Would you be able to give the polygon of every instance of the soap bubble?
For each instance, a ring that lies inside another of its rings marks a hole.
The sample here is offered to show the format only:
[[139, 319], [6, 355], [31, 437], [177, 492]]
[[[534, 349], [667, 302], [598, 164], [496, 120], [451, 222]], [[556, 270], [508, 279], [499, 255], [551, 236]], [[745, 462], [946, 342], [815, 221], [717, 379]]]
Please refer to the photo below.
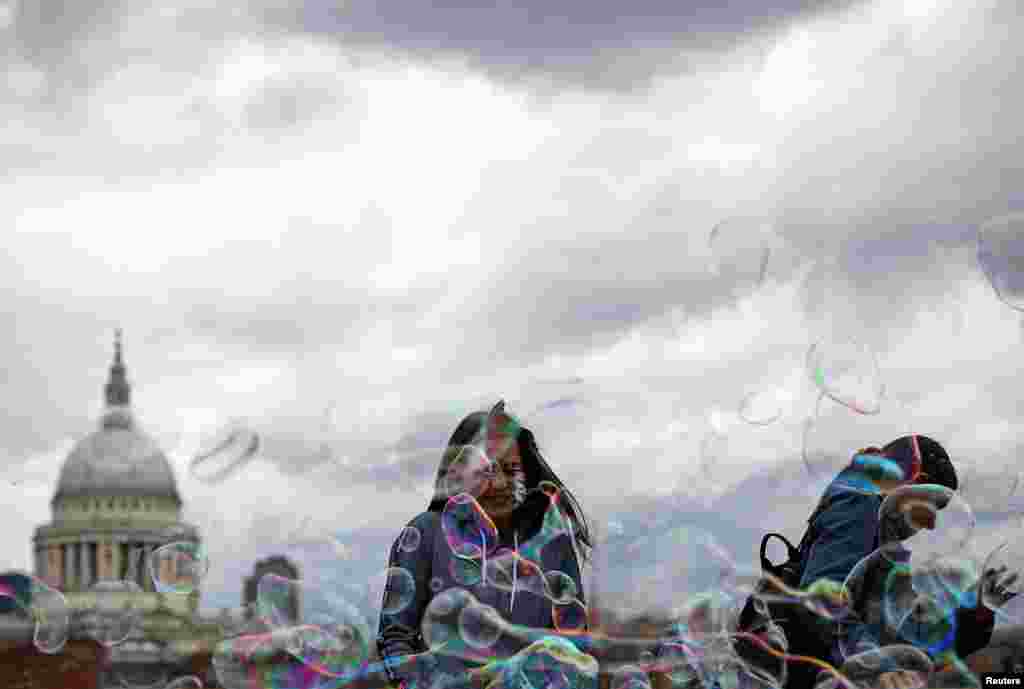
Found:
[[[449, 645], [459, 646], [462, 642], [459, 621], [460, 615], [464, 609], [479, 604], [470, 592], [460, 588], [450, 588], [435, 596], [428, 605], [421, 624], [422, 636], [429, 649], [435, 651], [444, 646]], [[451, 648], [445, 652], [452, 652]]]
[[216, 484], [234, 474], [258, 454], [261, 444], [261, 437], [241, 421], [233, 421], [201, 441], [199, 450], [190, 461], [189, 467], [191, 475], [206, 484]]
[[371, 589], [377, 601], [381, 601], [381, 613], [385, 615], [395, 615], [406, 609], [414, 601], [416, 590], [416, 585], [414, 577], [407, 569], [400, 567], [388, 567], [371, 580]]
[[32, 641], [41, 652], [51, 654], [60, 652], [68, 641], [71, 628], [71, 610], [63, 594], [47, 585], [38, 578], [32, 577], [32, 597], [31, 608], [35, 625]]
[[901, 562], [909, 561], [914, 567], [937, 559], [956, 555], [965, 551], [973, 535], [975, 524], [974, 512], [961, 497], [947, 487], [933, 484], [915, 484], [900, 487], [886, 496], [879, 510], [879, 527], [882, 554]]
[[497, 529], [475, 498], [465, 492], [451, 497], [443, 509], [441, 517], [441, 527], [447, 543], [457, 558], [481, 559], [488, 549], [496, 548], [498, 541]]
[[501, 635], [504, 621], [493, 607], [481, 604], [477, 604], [464, 607], [459, 615], [458, 621], [459, 633], [464, 642], [474, 648], [484, 650], [490, 648], [497, 642]]
[[880, 411], [884, 389], [880, 372], [874, 351], [865, 344], [849, 340], [837, 339], [818, 342], [809, 348], [806, 359], [807, 370], [811, 379], [820, 391], [834, 401], [860, 414], [876, 414]]
[[413, 552], [419, 548], [421, 541], [421, 534], [418, 528], [411, 526], [407, 526], [402, 531], [398, 539], [399, 549], [404, 552]]
[[301, 625], [289, 629], [286, 644], [287, 651], [317, 673], [330, 678], [355, 678], [365, 669], [369, 658], [371, 634], [364, 618], [355, 607], [338, 597], [324, 597], [331, 601], [328, 607], [319, 610]]
[[[1019, 605], [1007, 607], [1014, 597], [1019, 598], [1024, 591], [1024, 539], [1020, 529], [1016, 528], [1011, 533], [1007, 534], [1008, 538], [995, 548], [985, 559], [983, 566], [983, 572], [994, 571], [995, 575], [990, 577], [981, 591], [983, 605], [997, 612], [997, 618], [1005, 621], [1018, 613]], [[1021, 619], [1014, 619], [1013, 623], [1019, 623]]]
[[150, 576], [157, 591], [163, 593], [188, 594], [198, 589], [204, 576], [208, 573], [209, 563], [204, 550], [198, 543], [179, 541], [161, 546], [152, 552], [147, 563]]
[[779, 388], [772, 388], [747, 394], [741, 401], [738, 413], [740, 418], [746, 423], [757, 426], [763, 426], [772, 424], [781, 418], [790, 399], [786, 392]]
[[741, 290], [762, 286], [769, 274], [773, 252], [781, 248], [781, 242], [773, 222], [764, 218], [750, 217], [732, 217], [716, 224], [709, 233], [708, 244], [711, 255], [710, 271], [714, 276], [724, 278]]
[[141, 623], [141, 611], [134, 607], [134, 601], [140, 597], [142, 590], [134, 581], [98, 581], [88, 590], [95, 604], [85, 616], [85, 626], [88, 634], [105, 647], [113, 647], [123, 642]]
[[908, 644], [933, 656], [941, 654], [953, 647], [956, 634], [955, 612], [958, 607], [971, 604], [970, 591], [975, 579], [975, 567], [969, 560], [953, 557], [914, 561], [905, 550], [903, 559], [897, 559], [894, 553], [877, 550], [857, 563], [843, 584], [844, 595], [849, 602], [848, 612], [838, 619], [838, 646], [843, 657], [848, 659], [860, 653], [891, 644]]
[[[978, 512], [1004, 514], [1013, 511], [1021, 490], [1021, 472], [1014, 464], [988, 460], [982, 461], [957, 456], [956, 467], [958, 483], [957, 492]], [[1016, 462], [1016, 451], [1011, 462]]]
[[1024, 311], [1024, 213], [1016, 212], [991, 219], [980, 228], [977, 252], [978, 261], [989, 282], [1000, 299], [1009, 306], [1017, 310]]

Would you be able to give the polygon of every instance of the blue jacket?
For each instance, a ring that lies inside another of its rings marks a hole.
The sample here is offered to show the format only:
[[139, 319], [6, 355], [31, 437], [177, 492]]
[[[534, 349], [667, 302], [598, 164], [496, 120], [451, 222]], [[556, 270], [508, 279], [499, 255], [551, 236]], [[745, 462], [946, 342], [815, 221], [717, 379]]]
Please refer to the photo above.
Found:
[[[826, 490], [810, 525], [814, 533], [799, 587], [804, 588], [823, 578], [843, 584], [856, 565], [879, 548], [879, 509], [884, 497], [859, 470], [851, 466], [841, 471]], [[955, 637], [954, 649], [961, 659], [988, 644], [994, 620], [985, 608], [966, 596], [957, 610], [951, 632]], [[861, 620], [854, 619], [844, 622], [844, 634], [850, 647], [859, 640], [865, 647], [897, 642], [883, 628], [881, 621], [861, 612]], [[852, 592], [858, 600], [852, 600], [854, 608], [860, 611], [868, 610], [866, 597], [883, 595], [876, 585]], [[838, 668], [844, 660], [836, 642], [833, 646], [832, 664]], [[876, 583], [883, 572], [871, 572], [868, 580]], [[882, 563], [886, 558], [876, 558]]]
[[[493, 607], [505, 622], [517, 625], [520, 630], [553, 630], [552, 601], [513, 582], [512, 590], [507, 591], [480, 580], [479, 562], [456, 557], [441, 530], [441, 512], [426, 511], [407, 524], [419, 530], [421, 537], [420, 545], [410, 553], [402, 549], [397, 539], [391, 550], [388, 567], [401, 567], [411, 573], [414, 586], [411, 602], [401, 610], [391, 610], [381, 614], [378, 638], [379, 655], [389, 667], [389, 677], [395, 682], [448, 674], [456, 677], [464, 674], [466, 668], [513, 655], [538, 636], [503, 633], [493, 645], [484, 649], [462, 648], [477, 656], [471, 660], [441, 653], [424, 654], [412, 662], [406, 657], [427, 652], [421, 628], [425, 612], [435, 596], [450, 589], [461, 588], [470, 592], [480, 603]], [[539, 564], [544, 573], [557, 569], [573, 578], [581, 605], [585, 603], [580, 569], [574, 544], [568, 533], [562, 533], [539, 549]], [[498, 547], [514, 548], [526, 557], [537, 549], [529, 547], [537, 534], [520, 533], [523, 528], [499, 534], [499, 542], [488, 548], [488, 558]]]
[[810, 528], [816, 533], [810, 547], [800, 585], [803, 589], [822, 578], [842, 583], [860, 560], [875, 550], [878, 545], [878, 513], [883, 497], [864, 478], [860, 471], [851, 466], [839, 473], [826, 490], [819, 504], [819, 510], [811, 522]]

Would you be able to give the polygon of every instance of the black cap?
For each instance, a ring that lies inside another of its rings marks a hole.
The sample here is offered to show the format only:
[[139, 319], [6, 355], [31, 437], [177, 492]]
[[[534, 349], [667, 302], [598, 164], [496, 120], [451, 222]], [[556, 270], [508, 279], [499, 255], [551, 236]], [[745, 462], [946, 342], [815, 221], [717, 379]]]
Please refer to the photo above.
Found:
[[958, 486], [957, 474], [947, 452], [938, 442], [931, 438], [921, 435], [910, 435], [893, 440], [882, 448], [883, 455], [897, 462], [906, 470], [913, 466], [916, 458], [920, 458], [920, 472], [926, 474], [922, 482], [941, 485], [955, 491]]

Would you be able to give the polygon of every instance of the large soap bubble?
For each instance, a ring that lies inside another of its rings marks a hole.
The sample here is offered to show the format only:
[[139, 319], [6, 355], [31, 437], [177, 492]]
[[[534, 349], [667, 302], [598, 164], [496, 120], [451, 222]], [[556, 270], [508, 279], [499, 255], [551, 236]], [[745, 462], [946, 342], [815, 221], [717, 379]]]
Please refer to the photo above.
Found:
[[881, 408], [884, 389], [880, 371], [874, 351], [866, 344], [850, 340], [836, 339], [820, 341], [811, 346], [807, 353], [806, 362], [808, 374], [818, 389], [834, 401], [860, 414], [877, 414]]
[[1016, 212], [991, 219], [980, 228], [978, 241], [977, 258], [982, 269], [999, 298], [1009, 306], [1017, 310], [1024, 311], [1024, 212]]

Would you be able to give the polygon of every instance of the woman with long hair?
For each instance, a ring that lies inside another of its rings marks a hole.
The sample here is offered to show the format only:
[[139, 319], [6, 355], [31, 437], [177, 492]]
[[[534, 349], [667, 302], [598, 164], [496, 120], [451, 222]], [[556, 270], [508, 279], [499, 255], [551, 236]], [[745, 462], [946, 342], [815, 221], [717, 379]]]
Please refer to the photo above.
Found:
[[[462, 420], [453, 433], [442, 456], [432, 497], [425, 511], [409, 522], [391, 549], [377, 644], [391, 682], [413, 685], [443, 673], [462, 674], [469, 667], [514, 654], [538, 637], [531, 630], [585, 632], [586, 618], [581, 568], [593, 545], [590, 530], [581, 506], [542, 456], [533, 433], [505, 411], [503, 401], [488, 411], [473, 412]], [[438, 622], [437, 615], [472, 600], [470, 606], [480, 614], [458, 617], [455, 622]], [[465, 640], [437, 645], [436, 639], [445, 635], [438, 627], [446, 624]]]

